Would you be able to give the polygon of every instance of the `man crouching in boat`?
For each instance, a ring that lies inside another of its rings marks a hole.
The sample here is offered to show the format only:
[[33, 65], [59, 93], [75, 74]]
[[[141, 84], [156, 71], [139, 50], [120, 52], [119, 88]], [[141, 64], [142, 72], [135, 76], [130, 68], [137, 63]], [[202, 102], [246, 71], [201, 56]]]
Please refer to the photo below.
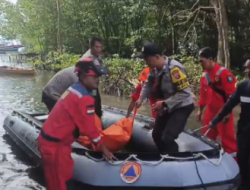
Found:
[[153, 139], [159, 151], [163, 153], [166, 152], [178, 152], [179, 147], [175, 141], [178, 137], [185, 127], [188, 118], [194, 109], [193, 99], [187, 78], [187, 74], [185, 69], [182, 64], [175, 60], [173, 60], [163, 57], [157, 47], [152, 43], [146, 43], [143, 48], [142, 52], [139, 56], [140, 58], [144, 58], [147, 64], [151, 69], [147, 79], [143, 86], [139, 99], [136, 103], [139, 108], [144, 100], [151, 93], [155, 94], [155, 99], [164, 99], [164, 101], [157, 101], [151, 110], [158, 112], [156, 117], [155, 124], [152, 134]]
[[99, 76], [106, 74], [107, 69], [99, 64], [95, 63], [98, 59], [86, 58], [82, 58], [76, 65], [75, 70], [77, 73], [79, 81], [68, 88], [55, 105], [44, 125], [38, 138], [38, 146], [41, 153], [42, 160], [47, 186], [47, 190], [66, 190], [66, 182], [71, 179], [73, 170], [74, 163], [71, 157], [71, 153], [72, 149], [71, 145], [76, 139], [75, 135], [76, 133], [87, 136], [92, 142], [101, 147], [104, 157], [108, 160], [112, 160], [114, 157], [112, 153], [106, 148], [102, 141], [99, 130], [95, 126], [95, 120], [94, 99], [91, 94], [91, 90], [96, 89], [99, 82]]

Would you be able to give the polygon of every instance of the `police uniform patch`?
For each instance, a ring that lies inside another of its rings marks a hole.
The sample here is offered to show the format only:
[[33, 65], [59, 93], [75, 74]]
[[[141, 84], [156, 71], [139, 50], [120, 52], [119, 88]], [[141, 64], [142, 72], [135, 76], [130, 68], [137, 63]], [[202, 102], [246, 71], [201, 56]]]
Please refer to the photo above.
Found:
[[172, 81], [176, 86], [178, 91], [186, 89], [188, 86], [189, 88], [189, 82], [188, 82], [186, 74], [181, 70], [179, 69], [181, 68], [175, 67], [173, 69], [172, 68], [170, 72], [171, 74]]
[[233, 80], [232, 76], [228, 76], [228, 82], [231, 83], [233, 82]]
[[173, 77], [176, 79], [180, 79], [181, 76], [180, 75], [179, 70], [174, 70], [172, 73]]

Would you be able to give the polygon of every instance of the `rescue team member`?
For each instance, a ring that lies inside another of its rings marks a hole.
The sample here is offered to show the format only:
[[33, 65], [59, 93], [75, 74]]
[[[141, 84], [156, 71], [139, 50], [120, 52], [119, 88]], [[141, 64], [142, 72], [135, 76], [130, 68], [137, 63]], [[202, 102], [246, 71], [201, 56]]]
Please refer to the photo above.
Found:
[[71, 157], [71, 152], [72, 150], [71, 145], [76, 139], [73, 135], [75, 131], [79, 131], [80, 134], [88, 137], [94, 143], [101, 148], [105, 158], [109, 160], [112, 160], [114, 156], [105, 146], [102, 141], [99, 130], [95, 126], [94, 99], [91, 94], [91, 90], [96, 89], [99, 82], [99, 76], [106, 74], [106, 70], [103, 66], [96, 67], [93, 58], [82, 58], [76, 65], [76, 70], [79, 80], [77, 83], [75, 83], [65, 91], [51, 112], [42, 129], [38, 139], [38, 146], [41, 153], [42, 160], [47, 186], [47, 190], [66, 190], [66, 183], [72, 176], [73, 167], [74, 163]]
[[[249, 181], [250, 173], [249, 169], [250, 149], [250, 94], [250, 80], [246, 78], [246, 80], [240, 83], [239, 84], [235, 93], [230, 97], [229, 101], [225, 104], [223, 108], [213, 120], [209, 123], [208, 127], [214, 129], [217, 124], [226, 116], [231, 113], [234, 107], [240, 103], [241, 107], [241, 112], [239, 118], [237, 128], [238, 126], [237, 135], [237, 147], [238, 149], [237, 154], [237, 158], [240, 170], [241, 178], [242, 178], [240, 190], [249, 190], [250, 188], [250, 179]], [[248, 59], [245, 63], [244, 68], [245, 66], [245, 73], [250, 79], [250, 59]]]
[[[203, 81], [205, 79], [207, 86], [201, 86], [201, 91], [208, 87], [211, 89], [207, 90], [209, 99], [208, 99], [206, 104], [202, 104], [205, 101], [201, 95], [201, 103], [197, 115], [198, 120], [201, 118], [202, 112], [205, 106], [207, 107], [204, 118], [204, 125], [208, 125], [209, 121], [211, 121], [214, 116], [219, 112], [224, 105], [228, 99], [230, 95], [234, 94], [235, 88], [236, 80], [233, 74], [228, 70], [213, 61], [214, 57], [214, 53], [212, 49], [208, 47], [204, 47], [206, 48], [201, 49], [199, 53], [199, 58], [203, 68], [205, 69]], [[231, 153], [236, 153], [237, 149], [235, 134], [234, 128], [233, 113], [231, 113], [224, 118], [223, 122], [219, 123], [214, 130], [210, 130], [207, 136], [215, 141], [219, 133], [222, 145], [226, 152]], [[207, 131], [207, 127], [202, 130], [203, 136]]]
[[[209, 86], [208, 85], [205, 75], [206, 74], [204, 68], [203, 71], [200, 81], [200, 98], [198, 102], [197, 101], [198, 106], [203, 108], [206, 107], [206, 106], [209, 101], [210, 96], [211, 94], [210, 90], [211, 90]], [[198, 121], [201, 121], [202, 119], [202, 112], [199, 112], [199, 110], [196, 116], [196, 120]], [[207, 116], [209, 115], [205, 113], [204, 116], [204, 120], [207, 120], [206, 116]]]
[[152, 134], [153, 139], [157, 147], [160, 152], [178, 152], [178, 145], [175, 141], [183, 130], [186, 124], [188, 118], [194, 109], [194, 106], [190, 88], [188, 83], [186, 70], [184, 69], [183, 65], [175, 60], [171, 60], [162, 56], [155, 44], [151, 43], [146, 43], [143, 48], [142, 52], [139, 56], [140, 58], [144, 58], [147, 64], [151, 69], [147, 79], [143, 86], [139, 99], [136, 103], [138, 107], [140, 107], [144, 99], [153, 93], [154, 97], [158, 99], [164, 99], [164, 101], [157, 101], [153, 106], [152, 110], [158, 112], [156, 117], [155, 124]]
[[[149, 69], [148, 67], [144, 69], [141, 73], [138, 79], [141, 83], [138, 84], [136, 88], [131, 97], [131, 101], [129, 106], [128, 109], [127, 113], [126, 118], [130, 118], [129, 117], [135, 106], [136, 101], [139, 99], [142, 87], [144, 83], [147, 79], [148, 75], [150, 71], [150, 67]], [[153, 100], [151, 95], [150, 97], [149, 95], [149, 103], [152, 108], [155, 102], [154, 98]], [[152, 119], [153, 118], [157, 117], [156, 116], [156, 112], [155, 112], [151, 110]]]
[[[45, 104], [49, 111], [51, 111], [62, 94], [73, 84], [78, 81], [78, 79], [74, 72], [75, 67], [73, 65], [72, 67], [66, 68], [58, 72], [46, 85], [43, 90], [42, 95], [42, 102]], [[101, 54], [102, 50], [101, 40], [98, 38], [93, 38], [90, 43], [90, 51], [88, 51], [82, 56], [84, 57], [88, 57], [99, 58]], [[98, 116], [101, 117], [102, 115], [101, 100], [100, 95], [98, 90], [98, 88], [96, 92], [94, 89], [95, 101], [95, 111]]]

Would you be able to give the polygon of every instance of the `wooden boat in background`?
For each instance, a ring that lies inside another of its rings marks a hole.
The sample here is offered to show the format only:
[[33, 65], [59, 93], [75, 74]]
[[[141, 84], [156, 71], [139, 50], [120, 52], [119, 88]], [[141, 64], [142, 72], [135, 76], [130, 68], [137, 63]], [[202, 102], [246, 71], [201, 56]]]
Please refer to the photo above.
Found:
[[36, 72], [35, 69], [31, 68], [20, 68], [16, 67], [4, 66], [0, 66], [0, 74], [9, 74], [24, 75], [35, 75]]

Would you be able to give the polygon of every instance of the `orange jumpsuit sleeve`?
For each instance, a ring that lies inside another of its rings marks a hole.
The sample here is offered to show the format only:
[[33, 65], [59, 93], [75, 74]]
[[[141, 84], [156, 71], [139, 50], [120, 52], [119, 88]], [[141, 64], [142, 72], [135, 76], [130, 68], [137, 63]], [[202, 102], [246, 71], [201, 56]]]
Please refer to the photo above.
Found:
[[229, 99], [232, 94], [236, 91], [236, 85], [237, 81], [235, 77], [230, 71], [225, 69], [225, 70], [222, 71], [220, 76], [221, 80], [221, 84], [223, 89], [225, 93], [228, 98], [227, 100]]
[[131, 96], [132, 101], [135, 102], [139, 99], [142, 87], [142, 84], [139, 83], [135, 89]]
[[91, 96], [87, 95], [89, 96], [84, 96], [80, 98], [75, 99], [74, 104], [74, 112], [70, 115], [72, 116], [74, 121], [78, 127], [81, 135], [85, 136], [86, 135], [95, 145], [99, 146], [103, 143], [102, 140], [101, 135], [97, 127], [95, 127], [95, 117], [94, 100]]
[[206, 106], [207, 102], [207, 96], [208, 90], [206, 85], [205, 84], [206, 80], [205, 76], [202, 76], [200, 80], [200, 98], [198, 102], [198, 105], [201, 106]]

